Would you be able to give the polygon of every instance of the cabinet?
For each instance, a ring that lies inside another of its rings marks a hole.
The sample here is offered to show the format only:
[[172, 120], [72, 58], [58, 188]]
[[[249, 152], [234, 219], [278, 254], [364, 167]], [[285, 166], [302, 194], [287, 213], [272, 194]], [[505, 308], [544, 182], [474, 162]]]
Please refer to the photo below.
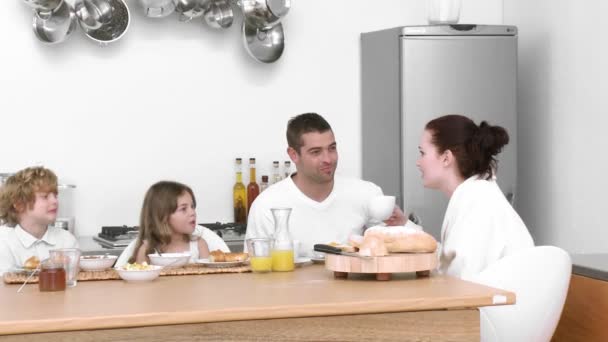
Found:
[[601, 280], [574, 274], [571, 276], [571, 281], [562, 315], [555, 332], [552, 341], [556, 342], [563, 341], [573, 342], [580, 341], [592, 342], [593, 341], [608, 341], [608, 281]]

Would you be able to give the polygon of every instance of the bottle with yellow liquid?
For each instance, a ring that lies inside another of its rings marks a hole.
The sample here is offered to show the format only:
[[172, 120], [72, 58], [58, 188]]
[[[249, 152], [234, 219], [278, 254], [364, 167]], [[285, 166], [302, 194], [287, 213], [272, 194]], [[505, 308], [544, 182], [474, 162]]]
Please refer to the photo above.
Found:
[[247, 203], [246, 190], [245, 186], [242, 181], [242, 158], [236, 158], [235, 173], [236, 171], [236, 182], [233, 187], [233, 198], [234, 218], [234, 222], [237, 223], [245, 224], [247, 220]]
[[272, 271], [293, 271], [295, 267], [294, 262], [294, 251], [293, 242], [290, 235], [288, 222], [292, 208], [270, 208], [274, 219], [275, 227], [275, 232], [272, 250], [271, 252], [272, 264]]

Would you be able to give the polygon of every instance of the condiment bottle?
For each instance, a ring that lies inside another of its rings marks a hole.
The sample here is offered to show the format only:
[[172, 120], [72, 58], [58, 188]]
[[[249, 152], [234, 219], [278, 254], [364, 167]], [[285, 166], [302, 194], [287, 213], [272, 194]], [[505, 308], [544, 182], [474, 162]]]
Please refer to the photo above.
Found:
[[294, 251], [293, 242], [290, 235], [288, 222], [292, 208], [270, 208], [274, 219], [275, 228], [273, 245], [271, 253], [272, 263], [272, 271], [293, 271], [295, 267], [294, 262]]
[[51, 259], [47, 259], [41, 262], [39, 276], [39, 290], [43, 292], [56, 291], [64, 291], [66, 288], [66, 274], [63, 263]]
[[253, 202], [260, 192], [260, 188], [256, 182], [256, 177], [255, 158], [249, 158], [250, 176], [250, 181], [247, 187], [247, 211], [249, 211]]
[[233, 197], [234, 219], [235, 223], [245, 224], [247, 220], [247, 210], [246, 191], [245, 186], [242, 181], [242, 158], [236, 158], [235, 170], [236, 172], [236, 182], [233, 188]]
[[284, 164], [284, 178], [286, 178], [290, 177], [291, 173], [291, 162], [289, 161], [285, 161]]
[[263, 174], [261, 178], [262, 180], [260, 184], [260, 193], [267, 189], [269, 186], [268, 180], [268, 176]]
[[281, 181], [281, 179], [279, 167], [279, 161], [273, 161], [273, 171], [272, 180], [272, 184], [274, 184], [280, 181]]

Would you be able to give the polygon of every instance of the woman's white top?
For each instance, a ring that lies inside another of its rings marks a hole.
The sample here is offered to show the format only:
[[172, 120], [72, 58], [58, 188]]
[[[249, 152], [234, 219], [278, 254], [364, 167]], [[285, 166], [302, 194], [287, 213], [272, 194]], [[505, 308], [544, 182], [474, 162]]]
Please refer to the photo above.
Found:
[[489, 265], [503, 257], [516, 251], [534, 246], [532, 238], [523, 221], [507, 200], [494, 179], [486, 180], [475, 175], [466, 180], [456, 188], [449, 201], [442, 226], [441, 237], [439, 272], [465, 279], [470, 279], [482, 271]]

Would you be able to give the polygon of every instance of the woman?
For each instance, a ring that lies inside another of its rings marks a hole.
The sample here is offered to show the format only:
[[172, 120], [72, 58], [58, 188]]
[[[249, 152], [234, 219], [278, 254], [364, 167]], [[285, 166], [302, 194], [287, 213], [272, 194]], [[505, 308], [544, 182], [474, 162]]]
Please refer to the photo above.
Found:
[[442, 226], [440, 256], [440, 272], [465, 279], [470, 279], [495, 261], [518, 250], [534, 246], [533, 241], [524, 223], [506, 199], [496, 183], [495, 178], [497, 163], [495, 157], [509, 141], [509, 137], [504, 128], [490, 125], [484, 121], [478, 126], [469, 118], [459, 115], [447, 115], [430, 121], [425, 127], [419, 148], [420, 154], [416, 164], [422, 173], [424, 187], [440, 190], [450, 199]]

